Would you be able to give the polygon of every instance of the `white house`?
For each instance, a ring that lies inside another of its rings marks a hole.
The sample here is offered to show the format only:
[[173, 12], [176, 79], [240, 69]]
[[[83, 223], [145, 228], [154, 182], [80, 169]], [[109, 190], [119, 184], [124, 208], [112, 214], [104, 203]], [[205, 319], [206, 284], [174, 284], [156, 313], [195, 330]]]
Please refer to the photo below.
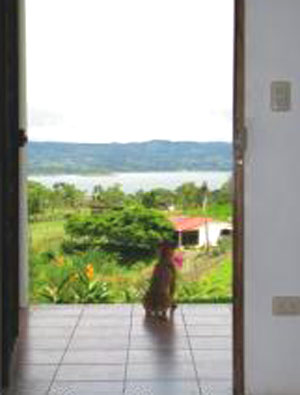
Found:
[[219, 240], [222, 235], [231, 234], [232, 230], [232, 224], [227, 222], [214, 221], [210, 218], [202, 217], [187, 217], [182, 216], [170, 218], [178, 235], [178, 246], [181, 247], [187, 245], [196, 245], [200, 247], [208, 246], [217, 246]]

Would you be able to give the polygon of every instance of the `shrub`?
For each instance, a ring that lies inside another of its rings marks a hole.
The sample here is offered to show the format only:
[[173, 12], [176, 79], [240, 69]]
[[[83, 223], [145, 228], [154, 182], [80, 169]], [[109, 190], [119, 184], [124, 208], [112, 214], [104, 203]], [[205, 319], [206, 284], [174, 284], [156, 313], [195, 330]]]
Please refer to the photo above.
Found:
[[67, 221], [66, 228], [66, 232], [69, 237], [64, 241], [63, 245], [64, 251], [70, 253], [75, 251], [96, 250], [102, 249], [106, 251], [115, 253], [121, 258], [122, 262], [132, 263], [142, 258], [153, 257], [156, 251], [157, 245], [161, 239], [174, 240], [175, 233], [172, 225], [161, 212], [153, 209], [146, 209], [142, 207], [136, 206], [134, 207], [129, 207], [119, 210], [110, 210], [98, 215], [74, 216]]

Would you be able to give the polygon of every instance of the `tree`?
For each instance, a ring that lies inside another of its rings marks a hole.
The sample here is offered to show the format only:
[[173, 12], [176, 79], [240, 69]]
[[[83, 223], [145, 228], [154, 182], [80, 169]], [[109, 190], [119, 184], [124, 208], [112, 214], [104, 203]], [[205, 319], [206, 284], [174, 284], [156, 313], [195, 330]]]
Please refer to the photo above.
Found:
[[123, 191], [120, 184], [116, 184], [112, 186], [107, 188], [106, 190], [100, 185], [95, 186], [93, 190], [92, 198], [94, 203], [98, 204], [102, 207], [106, 209], [120, 208], [123, 207], [127, 198], [126, 194]]
[[147, 192], [141, 191], [140, 191], [136, 194], [142, 205], [147, 208], [167, 209], [169, 207], [174, 204], [175, 199], [175, 195], [174, 192], [164, 188], [157, 188]]
[[231, 202], [232, 202], [233, 196], [233, 178], [231, 177], [230, 179], [221, 186], [221, 188], [213, 192], [213, 199], [215, 203], [220, 204], [227, 204]]
[[109, 210], [97, 216], [75, 216], [69, 219], [66, 226], [66, 232], [69, 237], [68, 241], [63, 246], [68, 249], [72, 248], [81, 250], [90, 249], [103, 249], [110, 252], [118, 253], [123, 262], [133, 262], [142, 258], [152, 258], [156, 250], [157, 246], [160, 240], [174, 240], [175, 234], [172, 224], [163, 214], [156, 210], [152, 209], [147, 209], [138, 206], [132, 207], [128, 206], [121, 210]]
[[81, 206], [85, 196], [85, 192], [82, 191], [76, 188], [77, 187], [73, 184], [63, 183], [64, 182], [60, 183], [57, 183], [53, 185], [56, 201], [57, 199], [56, 205], [57, 203], [60, 205], [75, 208], [79, 208], [77, 207]]
[[175, 190], [176, 194], [176, 201], [177, 205], [178, 205], [184, 209], [187, 208], [193, 208], [198, 207], [202, 204], [202, 200], [203, 196], [202, 195], [201, 188], [197, 187], [195, 183], [191, 182], [188, 182], [183, 184]]
[[37, 214], [41, 214], [43, 212], [51, 206], [52, 198], [52, 192], [50, 189], [39, 183], [34, 181], [28, 181], [28, 206], [29, 216], [31, 217]]

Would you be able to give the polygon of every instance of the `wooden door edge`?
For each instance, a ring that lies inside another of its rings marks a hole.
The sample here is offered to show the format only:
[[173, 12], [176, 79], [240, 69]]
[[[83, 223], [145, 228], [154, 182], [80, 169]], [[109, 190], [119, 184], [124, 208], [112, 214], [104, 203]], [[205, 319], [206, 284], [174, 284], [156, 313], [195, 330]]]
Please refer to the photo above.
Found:
[[234, 192], [233, 207], [234, 211], [233, 222], [234, 233], [233, 231], [233, 391], [234, 395], [244, 395], [244, 147], [240, 142], [244, 140], [245, 134], [244, 122], [245, 100], [244, 96], [245, 88], [245, 0], [235, 0], [234, 47], [234, 97], [233, 110], [234, 120], [233, 124], [234, 168]]

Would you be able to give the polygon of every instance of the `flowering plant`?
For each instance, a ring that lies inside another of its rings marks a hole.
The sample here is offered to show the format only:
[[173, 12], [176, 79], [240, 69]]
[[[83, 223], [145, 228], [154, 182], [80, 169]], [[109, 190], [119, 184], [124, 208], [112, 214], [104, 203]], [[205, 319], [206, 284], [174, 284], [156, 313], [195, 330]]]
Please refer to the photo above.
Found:
[[183, 253], [181, 251], [177, 251], [173, 256], [173, 264], [179, 268], [180, 269], [182, 269], [183, 265]]

